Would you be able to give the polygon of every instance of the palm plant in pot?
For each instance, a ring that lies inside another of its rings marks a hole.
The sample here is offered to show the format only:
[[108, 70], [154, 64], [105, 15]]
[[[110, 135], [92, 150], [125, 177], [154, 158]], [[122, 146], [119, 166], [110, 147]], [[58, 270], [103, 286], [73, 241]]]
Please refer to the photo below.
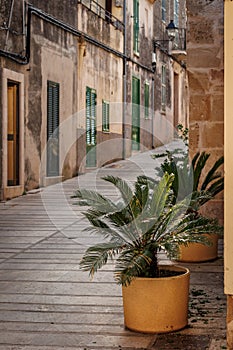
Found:
[[[208, 162], [211, 153], [204, 152], [197, 152], [190, 161], [188, 154], [187, 149], [182, 153], [178, 148], [172, 152], [168, 151], [166, 153], [155, 155], [156, 158], [165, 156], [165, 159], [161, 165], [157, 169], [157, 175], [160, 177], [166, 172], [170, 174], [174, 174], [174, 180], [172, 184], [173, 198], [173, 203], [190, 195], [191, 199], [186, 213], [192, 213], [195, 217], [199, 216], [202, 208], [205, 204], [216, 197], [224, 188], [224, 178], [219, 170], [219, 169], [223, 164], [224, 160], [223, 156], [217, 159], [210, 168]], [[203, 244], [198, 243], [185, 245], [181, 246], [179, 260], [189, 262], [198, 262], [211, 260], [217, 258], [218, 239], [220, 232], [210, 232], [205, 234], [208, 241]], [[185, 141], [187, 147], [187, 130], [186, 128]], [[153, 182], [157, 183], [157, 180], [149, 179]], [[181, 125], [179, 130], [182, 130]]]
[[[119, 192], [119, 201], [114, 201], [97, 192], [84, 189], [77, 190], [73, 197], [78, 198], [77, 205], [89, 206], [83, 214], [89, 221], [89, 226], [84, 230], [99, 235], [103, 241], [88, 248], [81, 259], [80, 267], [92, 275], [112, 258], [115, 264], [114, 275], [116, 282], [122, 285], [125, 326], [132, 330], [144, 332], [167, 332], [183, 328], [187, 325], [189, 282], [189, 273], [188, 269], [170, 264], [161, 267], [159, 260], [160, 252], [165, 251], [169, 258], [176, 257], [179, 252], [179, 245], [190, 241], [201, 242], [206, 240], [201, 233], [215, 230], [219, 228], [215, 221], [201, 217], [196, 218], [186, 212], [190, 197], [185, 199], [173, 205], [171, 188], [175, 175], [165, 173], [159, 183], [151, 186], [151, 182], [145, 178], [143, 183], [137, 179], [133, 188], [121, 178], [110, 176], [102, 178], [115, 186]], [[193, 230], [198, 230], [199, 235], [192, 235]]]

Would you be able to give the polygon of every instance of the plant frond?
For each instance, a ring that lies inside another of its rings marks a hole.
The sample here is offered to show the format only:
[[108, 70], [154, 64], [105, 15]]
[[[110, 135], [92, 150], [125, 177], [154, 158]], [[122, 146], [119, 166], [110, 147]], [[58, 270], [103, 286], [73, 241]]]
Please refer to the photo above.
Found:
[[112, 212], [116, 211], [117, 209], [116, 205], [109, 199], [103, 196], [99, 193], [95, 191], [91, 190], [82, 189], [76, 191], [74, 196], [72, 197], [74, 198], [78, 198], [79, 200], [77, 204], [81, 206], [90, 206], [100, 211], [105, 213]]
[[131, 200], [133, 196], [133, 193], [128, 183], [124, 180], [118, 177], [115, 177], [111, 175], [106, 175], [108, 176], [104, 176], [102, 179], [113, 184], [120, 192], [123, 200], [126, 206], [128, 205]]
[[169, 196], [172, 183], [174, 179], [174, 175], [172, 174], [165, 173], [163, 177], [160, 181], [158, 185], [155, 186], [150, 201], [148, 201], [147, 208], [150, 204], [151, 216], [157, 217], [161, 217], [160, 216], [164, 210], [167, 200]]
[[109, 258], [113, 258], [119, 251], [119, 247], [113, 242], [106, 242], [108, 243], [104, 243], [93, 246], [87, 249], [82, 258], [80, 262], [80, 267], [82, 270], [89, 271], [90, 276], [93, 277], [93, 276], [97, 271], [99, 269], [104, 265], [106, 264]]
[[221, 174], [217, 174], [216, 172], [219, 167], [224, 163], [224, 157], [222, 156], [216, 161], [207, 174], [203, 182], [201, 189], [202, 190], [206, 189], [207, 187], [210, 183], [212, 181], [218, 177], [221, 177]]
[[193, 191], [198, 190], [200, 178], [203, 170], [210, 155], [211, 154], [205, 153], [207, 152], [202, 152], [197, 159], [197, 163], [196, 161], [195, 164], [193, 168], [194, 177], [193, 186]]

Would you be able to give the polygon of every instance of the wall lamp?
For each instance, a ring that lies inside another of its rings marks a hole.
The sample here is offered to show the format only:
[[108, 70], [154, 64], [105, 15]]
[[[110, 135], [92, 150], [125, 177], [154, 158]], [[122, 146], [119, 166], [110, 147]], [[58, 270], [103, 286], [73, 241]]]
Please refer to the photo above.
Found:
[[173, 20], [171, 20], [169, 24], [166, 27], [166, 32], [168, 39], [154, 40], [154, 50], [152, 53], [152, 68], [154, 72], [156, 68], [156, 60], [157, 62], [156, 53], [156, 47], [162, 47], [163, 49], [163, 43], [168, 42], [172, 42], [175, 38], [178, 31], [178, 29], [175, 25]]

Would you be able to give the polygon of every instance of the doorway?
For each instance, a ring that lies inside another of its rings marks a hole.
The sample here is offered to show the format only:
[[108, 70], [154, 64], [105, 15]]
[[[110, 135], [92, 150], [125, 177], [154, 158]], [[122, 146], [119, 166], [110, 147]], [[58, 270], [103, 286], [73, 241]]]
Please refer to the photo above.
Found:
[[8, 81], [7, 86], [7, 186], [15, 186], [19, 185], [19, 84], [17, 83]]

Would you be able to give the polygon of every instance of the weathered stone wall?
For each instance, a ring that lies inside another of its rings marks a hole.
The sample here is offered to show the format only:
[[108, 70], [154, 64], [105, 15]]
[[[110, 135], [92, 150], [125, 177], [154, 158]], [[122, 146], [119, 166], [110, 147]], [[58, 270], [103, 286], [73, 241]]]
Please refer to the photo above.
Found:
[[[188, 20], [187, 45], [187, 65], [189, 81], [189, 111], [190, 153], [192, 155], [198, 151], [205, 151], [211, 153], [210, 164], [223, 154], [224, 137], [223, 130], [224, 107], [223, 74], [224, 65], [223, 56], [223, 8], [224, 4], [222, 0], [187, 0]], [[219, 195], [218, 199], [208, 205], [204, 212], [222, 220], [223, 216], [223, 204], [222, 195]]]

